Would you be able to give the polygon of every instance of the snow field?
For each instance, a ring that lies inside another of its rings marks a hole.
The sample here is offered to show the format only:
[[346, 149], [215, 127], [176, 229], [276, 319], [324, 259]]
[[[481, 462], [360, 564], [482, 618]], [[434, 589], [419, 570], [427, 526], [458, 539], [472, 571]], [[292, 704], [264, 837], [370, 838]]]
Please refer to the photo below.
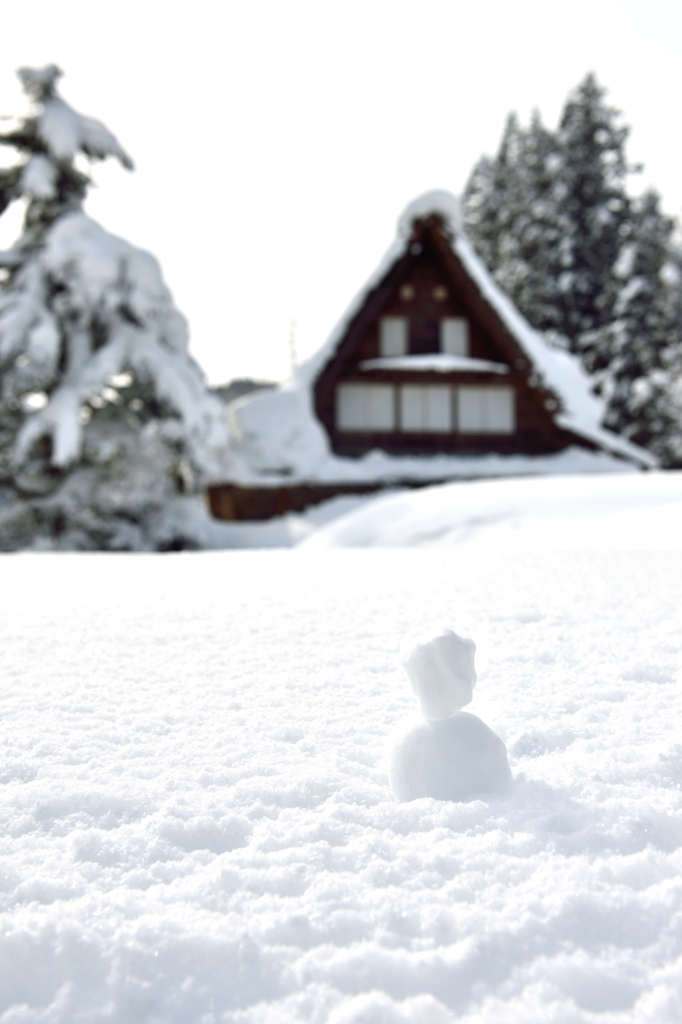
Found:
[[[494, 551], [443, 547], [437, 549], [248, 551], [174, 555], [21, 555], [2, 558], [1, 639], [0, 1022], [229, 1023], [395, 1024], [580, 1022], [672, 1024], [682, 1018], [682, 744], [679, 740], [682, 554], [675, 552]], [[415, 704], [397, 659], [406, 632], [446, 624], [476, 641], [478, 682], [469, 708], [505, 740], [515, 781], [509, 796], [458, 804], [424, 799], [399, 805], [389, 793], [381, 751], [390, 728]]]

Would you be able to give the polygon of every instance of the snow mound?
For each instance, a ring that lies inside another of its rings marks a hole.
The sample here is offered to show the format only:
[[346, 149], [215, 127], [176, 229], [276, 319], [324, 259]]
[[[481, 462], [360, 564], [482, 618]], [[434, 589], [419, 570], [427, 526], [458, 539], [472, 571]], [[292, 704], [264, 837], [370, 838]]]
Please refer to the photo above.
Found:
[[682, 546], [679, 524], [682, 519], [682, 471], [590, 474], [468, 481], [395, 492], [368, 499], [356, 508], [321, 527], [300, 541], [305, 548], [342, 547], [454, 545], [481, 548], [556, 548], [680, 550]]
[[228, 422], [231, 428], [232, 450], [235, 460], [234, 472], [238, 472], [237, 466], [241, 465], [247, 476], [251, 472], [278, 477], [297, 476], [312, 476], [329, 453], [328, 437], [312, 413], [309, 393], [304, 389], [286, 386], [281, 388], [256, 393], [237, 400], [228, 406]]

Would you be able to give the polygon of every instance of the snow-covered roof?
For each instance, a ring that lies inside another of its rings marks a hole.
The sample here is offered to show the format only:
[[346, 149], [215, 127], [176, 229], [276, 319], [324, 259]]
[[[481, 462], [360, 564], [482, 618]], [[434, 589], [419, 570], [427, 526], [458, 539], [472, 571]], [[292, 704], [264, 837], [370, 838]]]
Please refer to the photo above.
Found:
[[[559, 405], [553, 420], [558, 426], [598, 446], [602, 452], [582, 452], [581, 467], [590, 454], [600, 469], [623, 467], [622, 458], [644, 469], [658, 464], [652, 454], [602, 427], [603, 402], [592, 392], [588, 375], [577, 358], [550, 345], [541, 333], [533, 329], [493, 279], [463, 231], [459, 200], [447, 191], [431, 191], [411, 202], [399, 218], [397, 236], [372, 274], [352, 300], [325, 343], [298, 368], [292, 379], [274, 391], [251, 395], [234, 403], [229, 410], [234, 483], [270, 486], [303, 482], [340, 482], [401, 479], [455, 478], [537, 472], [534, 466], [542, 464], [541, 472], [551, 472], [554, 459], [558, 472], [566, 472], [566, 457], [513, 455], [471, 456], [460, 455], [402, 456], [376, 450], [361, 458], [342, 458], [331, 451], [329, 438], [313, 412], [313, 392], [317, 379], [333, 357], [356, 315], [396, 262], [407, 254], [415, 221], [438, 215], [451, 238], [452, 249], [482, 296], [527, 357], [539, 385], [556, 395]], [[379, 369], [501, 372], [502, 364], [438, 354], [366, 360], [362, 369]]]

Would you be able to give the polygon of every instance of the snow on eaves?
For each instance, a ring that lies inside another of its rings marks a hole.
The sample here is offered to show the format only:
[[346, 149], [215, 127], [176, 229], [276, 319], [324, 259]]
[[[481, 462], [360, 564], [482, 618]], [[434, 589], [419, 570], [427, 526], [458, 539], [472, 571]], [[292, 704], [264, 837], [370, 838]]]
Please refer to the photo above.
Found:
[[484, 297], [525, 352], [542, 383], [560, 399], [563, 408], [553, 417], [558, 426], [584, 437], [622, 457], [635, 460], [640, 465], [652, 468], [658, 464], [656, 458], [648, 451], [605, 429], [601, 425], [604, 409], [602, 401], [592, 392], [588, 375], [577, 358], [566, 352], [551, 347], [542, 335], [532, 327], [494, 280], [466, 236], [460, 232], [454, 237], [453, 248]]
[[550, 346], [542, 334], [533, 328], [496, 282], [464, 233], [459, 199], [443, 190], [426, 193], [410, 203], [399, 220], [399, 235], [409, 237], [414, 220], [436, 214], [442, 217], [453, 238], [452, 247], [483, 296], [524, 351], [543, 384], [561, 400], [562, 407], [554, 417], [558, 426], [576, 433], [624, 458], [632, 459], [642, 466], [655, 467], [658, 461], [651, 453], [602, 427], [604, 404], [592, 391], [589, 378], [578, 358]]
[[[230, 404], [228, 416], [231, 430], [232, 482], [243, 485], [280, 486], [301, 483], [346, 483], [408, 481], [435, 479], [471, 479], [481, 476], [626, 470], [631, 467], [650, 468], [658, 465], [654, 455], [601, 427], [603, 404], [591, 391], [589, 378], [576, 357], [549, 346], [543, 336], [533, 329], [495, 282], [463, 232], [459, 201], [450, 192], [432, 191], [411, 202], [398, 221], [397, 236], [370, 277], [358, 291], [322, 347], [300, 366], [290, 381], [275, 390], [249, 395]], [[557, 425], [598, 445], [601, 451], [593, 452], [576, 447], [552, 456], [504, 455], [468, 456], [393, 456], [378, 449], [359, 459], [342, 458], [332, 453], [327, 435], [313, 412], [313, 390], [318, 376], [333, 357], [351, 323], [394, 264], [406, 254], [414, 221], [435, 214], [442, 217], [452, 237], [452, 247], [482, 294], [526, 354], [542, 384], [557, 396], [561, 407], [554, 416]]]
[[447, 353], [429, 353], [429, 354], [394, 357], [382, 357], [365, 360], [360, 364], [360, 369], [364, 370], [379, 369], [386, 369], [410, 372], [434, 372], [449, 373], [453, 371], [474, 373], [487, 372], [503, 375], [509, 374], [510, 369], [508, 365], [487, 360], [458, 356]]

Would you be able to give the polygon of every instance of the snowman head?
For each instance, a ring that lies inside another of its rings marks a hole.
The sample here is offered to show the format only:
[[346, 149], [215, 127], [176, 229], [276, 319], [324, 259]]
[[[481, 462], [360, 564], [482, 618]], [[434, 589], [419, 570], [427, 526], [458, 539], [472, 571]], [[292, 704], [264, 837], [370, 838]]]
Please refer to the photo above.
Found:
[[474, 666], [475, 645], [473, 641], [459, 636], [449, 628], [430, 640], [417, 644], [402, 661], [425, 718], [432, 720], [448, 718], [471, 702], [476, 681], [476, 674]]

